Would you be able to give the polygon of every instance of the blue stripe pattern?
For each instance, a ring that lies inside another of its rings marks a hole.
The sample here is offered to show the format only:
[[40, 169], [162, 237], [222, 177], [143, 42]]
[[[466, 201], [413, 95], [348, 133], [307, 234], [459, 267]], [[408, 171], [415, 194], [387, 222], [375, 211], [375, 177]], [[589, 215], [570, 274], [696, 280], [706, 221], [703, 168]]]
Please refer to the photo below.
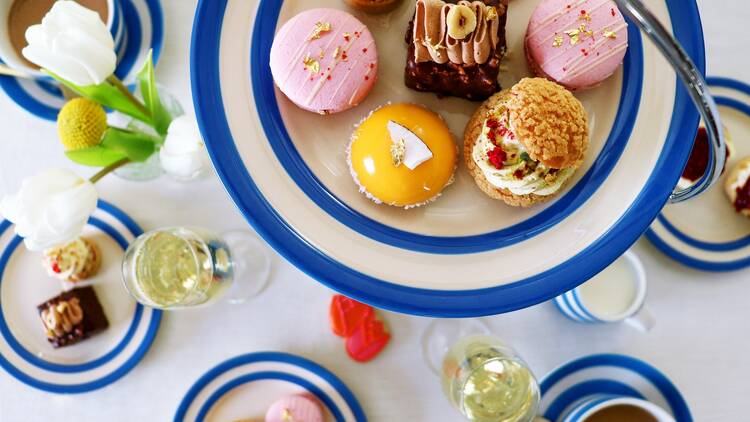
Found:
[[[163, 15], [160, 0], [115, 0], [116, 7], [111, 30], [115, 41], [115, 50], [119, 59], [115, 74], [121, 79], [125, 79], [139, 69], [134, 69], [136, 62], [142, 51], [143, 24], [150, 25], [152, 32], [150, 46], [144, 46], [154, 50], [154, 63], [158, 62], [163, 44]], [[56, 121], [59, 110], [58, 104], [62, 104], [63, 100], [62, 92], [54, 84], [43, 79], [38, 81], [21, 81], [15, 78], [0, 78], [0, 86], [13, 101], [28, 112], [40, 118], [51, 121]], [[140, 16], [136, 4], [145, 3], [145, 7], [148, 11], [148, 16]], [[35, 91], [42, 92], [38, 95]]]
[[[47, 392], [63, 394], [75, 394], [88, 392], [102, 388], [120, 379], [133, 369], [144, 356], [151, 346], [158, 330], [163, 311], [150, 309], [148, 311], [141, 305], [136, 305], [132, 322], [122, 340], [109, 352], [97, 359], [78, 365], [62, 365], [46, 361], [32, 354], [17, 341], [8, 327], [1, 309], [3, 304], [0, 300], [0, 333], [15, 353], [29, 364], [51, 372], [72, 375], [93, 370], [110, 362], [122, 353], [131, 342], [145, 315], [149, 316], [146, 332], [140, 344], [125, 361], [111, 371], [92, 381], [83, 383], [60, 384], [47, 381], [30, 375], [10, 362], [5, 356], [0, 355], [0, 366], [18, 380], [30, 386]], [[107, 213], [122, 223], [128, 230], [132, 236], [136, 237], [143, 233], [142, 229], [126, 214], [108, 202], [100, 200], [97, 205], [100, 210]], [[111, 237], [124, 249], [128, 244], [124, 236], [110, 225], [93, 216], [88, 223], [96, 227]], [[0, 257], [0, 287], [2, 283], [2, 274], [13, 252], [19, 245], [21, 240], [18, 236], [14, 236]], [[13, 225], [5, 219], [0, 224], [0, 237]]]
[[623, 67], [624, 71], [622, 88], [617, 115], [609, 136], [601, 152], [591, 168], [573, 188], [550, 206], [527, 220], [513, 226], [497, 231], [474, 236], [459, 236], [445, 237], [424, 235], [405, 231], [383, 224], [368, 217], [349, 206], [326, 187], [311, 170], [300, 155], [288, 133], [277, 102], [275, 86], [269, 65], [271, 47], [279, 15], [283, 2], [275, 0], [261, 0], [254, 29], [251, 53], [251, 77], [256, 106], [262, 126], [276, 156], [289, 176], [309, 198], [332, 217], [352, 230], [379, 242], [408, 250], [437, 254], [457, 254], [476, 253], [495, 250], [525, 241], [553, 227], [571, 215], [592, 196], [606, 179], [619, 160], [630, 136], [638, 114], [641, 100], [643, 80], [643, 49], [641, 35], [635, 24], [628, 25], [629, 44]]
[[[599, 354], [584, 357], [571, 361], [552, 371], [540, 382], [540, 390], [543, 401], [548, 400], [552, 390], [560, 384], [564, 385], [568, 378], [575, 376], [581, 371], [594, 370], [598, 368], [610, 368], [632, 372], [638, 379], [642, 378], [644, 385], [636, 386], [627, 385], [618, 379], [597, 379], [585, 380], [567, 388], [553, 397], [551, 402], [546, 409], [542, 409], [545, 417], [551, 421], [558, 421], [563, 413], [578, 401], [596, 394], [611, 394], [648, 400], [652, 399], [645, 395], [652, 391], [658, 393], [668, 406], [665, 410], [672, 414], [677, 422], [692, 422], [693, 420], [687, 403], [673, 383], [657, 369], [645, 362], [629, 356], [614, 354]], [[628, 375], [627, 380], [633, 378]]]
[[[256, 352], [235, 357], [220, 364], [210, 370], [196, 381], [188, 391], [178, 407], [172, 421], [177, 422], [186, 422], [186, 414], [200, 393], [214, 380], [230, 370], [241, 366], [255, 363], [270, 362], [283, 363], [300, 367], [320, 377], [332, 387], [345, 401], [349, 410], [354, 416], [356, 422], [367, 422], [367, 418], [361, 406], [352, 392], [336, 375], [312, 361], [298, 356], [280, 352]], [[243, 382], [249, 382], [254, 379], [237, 378], [220, 388], [221, 394], [215, 393], [211, 395], [207, 402], [201, 405], [198, 420], [202, 422], [202, 418], [216, 401], [224, 394]], [[285, 380], [292, 382], [303, 381], [301, 385], [317, 395], [314, 389], [310, 390], [310, 384], [304, 380], [292, 379], [293, 375], [283, 373]], [[332, 410], [337, 409], [330, 399], [326, 399], [322, 396], [317, 396]], [[254, 374], [264, 374], [261, 376], [268, 377], [268, 373], [259, 372], [244, 375], [250, 377]], [[333, 415], [342, 415], [340, 410]]]
[[[733, 271], [750, 267], [750, 250], [744, 258], [728, 261], [722, 260], [712, 261], [691, 256], [684, 252], [682, 244], [701, 250], [716, 253], [737, 251], [750, 246], [750, 233], [743, 235], [737, 239], [723, 242], [710, 242], [695, 238], [682, 231], [669, 221], [663, 213], [656, 218], [663, 228], [677, 240], [672, 241], [661, 237], [651, 228], [646, 231], [645, 236], [655, 247], [674, 260], [688, 266], [699, 270], [720, 272]], [[712, 87], [730, 89], [746, 95], [750, 95], [750, 85], [732, 79], [721, 77], [709, 77], [706, 82]], [[750, 105], [732, 98], [716, 95], [715, 99], [718, 105], [733, 109], [750, 117]]]
[[580, 297], [579, 290], [580, 289], [576, 288], [554, 298], [554, 302], [560, 312], [565, 316], [573, 321], [581, 323], [604, 323], [606, 322], [594, 315], [584, 304]]
[[196, 422], [203, 422], [213, 407], [222, 397], [233, 389], [245, 384], [261, 380], [279, 380], [289, 382], [298, 385], [314, 395], [325, 405], [334, 417], [337, 422], [346, 422], [341, 411], [332, 399], [327, 394], [314, 384], [303, 378], [283, 372], [268, 371], [247, 374], [234, 379], [228, 382], [213, 393], [201, 407], [196, 418]]
[[[269, 203], [250, 176], [240, 156], [227, 121], [222, 95], [219, 66], [221, 35], [227, 0], [200, 0], [196, 11], [191, 46], [191, 76], [193, 100], [201, 130], [216, 170], [226, 189], [247, 220], [265, 240], [289, 261], [313, 278], [338, 292], [380, 308], [418, 315], [448, 317], [468, 317], [498, 314], [524, 308], [554, 298], [595, 275], [618, 257], [642, 235], [667, 201], [681, 174], [674, 162], [686, 162], [691, 146], [683, 140], [695, 136], [699, 117], [687, 93], [678, 80], [672, 120], [663, 151], [648, 182], [619, 222], [583, 251], [563, 264], [526, 279], [509, 284], [485, 289], [465, 290], [443, 290], [412, 288], [370, 276], [333, 260], [297, 232]], [[696, 1], [665, 0], [676, 36], [701, 71], [705, 72], [705, 55], [701, 26]], [[258, 32], [261, 26], [255, 26], [254, 40], [275, 33], [273, 26], [264, 34]], [[257, 20], [267, 20], [268, 16], [259, 14]]]

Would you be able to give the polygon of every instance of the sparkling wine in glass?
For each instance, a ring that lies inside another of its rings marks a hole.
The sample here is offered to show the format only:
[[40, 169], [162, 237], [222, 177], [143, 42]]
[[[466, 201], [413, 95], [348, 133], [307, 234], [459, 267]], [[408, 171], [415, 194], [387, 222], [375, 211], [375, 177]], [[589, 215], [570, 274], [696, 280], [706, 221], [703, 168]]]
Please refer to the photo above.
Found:
[[221, 236], [205, 229], [190, 227], [174, 227], [151, 231], [140, 236], [130, 245], [123, 260], [122, 268], [124, 284], [129, 292], [138, 302], [151, 307], [163, 309], [181, 309], [212, 303], [221, 298], [227, 298], [230, 303], [240, 303], [260, 293], [267, 284], [271, 263], [269, 250], [251, 233], [243, 231], [231, 232]]
[[489, 330], [480, 320], [439, 320], [432, 323], [425, 333], [423, 344], [426, 360], [431, 367], [441, 378], [444, 392], [451, 404], [461, 412], [468, 420], [482, 422], [529, 422], [536, 418], [540, 396], [538, 384], [533, 374], [527, 365], [512, 348], [498, 339], [489, 335]]

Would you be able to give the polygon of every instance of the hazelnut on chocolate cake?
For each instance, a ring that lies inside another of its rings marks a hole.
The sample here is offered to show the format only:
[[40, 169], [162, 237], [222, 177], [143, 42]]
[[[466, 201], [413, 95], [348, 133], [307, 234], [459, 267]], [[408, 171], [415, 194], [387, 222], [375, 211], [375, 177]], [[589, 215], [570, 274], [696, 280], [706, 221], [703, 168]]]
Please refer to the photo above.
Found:
[[433, 92], [441, 96], [454, 96], [476, 101], [485, 100], [501, 90], [498, 80], [500, 63], [506, 51], [505, 29], [507, 17], [508, 0], [461, 1], [417, 0], [414, 17], [410, 23], [406, 36], [408, 47], [405, 81], [407, 87], [418, 91]]
[[92, 286], [70, 290], [48, 300], [37, 307], [41, 319], [49, 342], [56, 348], [67, 346], [78, 342], [106, 329], [109, 325], [100, 303]]

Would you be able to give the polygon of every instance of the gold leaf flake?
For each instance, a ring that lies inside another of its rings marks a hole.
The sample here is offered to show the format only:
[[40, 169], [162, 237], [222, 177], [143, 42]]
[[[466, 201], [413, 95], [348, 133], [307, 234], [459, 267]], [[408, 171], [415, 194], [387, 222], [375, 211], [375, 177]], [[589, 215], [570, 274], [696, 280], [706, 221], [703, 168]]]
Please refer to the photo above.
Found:
[[306, 70], [312, 74], [316, 74], [321, 71], [320, 70], [320, 63], [316, 60], [310, 57], [309, 52], [306, 57], [303, 59], [303, 63]]
[[591, 15], [587, 12], [585, 11], [581, 11], [581, 13], [579, 16], [579, 20], [589, 21], [593, 20], [592, 19]]
[[323, 33], [331, 31], [331, 24], [327, 22], [323, 23], [321, 22], [317, 22], [312, 32], [308, 38], [308, 41], [319, 39]]
[[337, 46], [333, 53], [333, 59], [338, 59], [339, 56], [341, 52], [341, 47], [339, 46]]
[[405, 157], [405, 139], [400, 139], [393, 142], [390, 149], [393, 165], [397, 167], [401, 165]]
[[561, 47], [563, 43], [563, 37], [561, 36], [555, 36], [553, 42], [552, 46], [555, 47]]
[[319, 56], [318, 54], [320, 60], [324, 59], [325, 55], [324, 50], [322, 49], [320, 49]]
[[570, 29], [572, 30], [567, 30], [563, 32], [570, 37], [570, 43], [571, 45], [575, 45], [580, 42], [579, 36], [580, 38], [580, 30], [578, 29]]
[[602, 35], [607, 38], [614, 39], [618, 38], [617, 37], [617, 34], [609, 29], [608, 28], [604, 30], [603, 29]]
[[485, 13], [486, 17], [486, 21], [491, 21], [499, 17], [497, 10], [494, 6], [486, 6]]
[[292, 413], [289, 409], [284, 409], [282, 413], [282, 420], [285, 421], [291, 421], [293, 422], [294, 419]]

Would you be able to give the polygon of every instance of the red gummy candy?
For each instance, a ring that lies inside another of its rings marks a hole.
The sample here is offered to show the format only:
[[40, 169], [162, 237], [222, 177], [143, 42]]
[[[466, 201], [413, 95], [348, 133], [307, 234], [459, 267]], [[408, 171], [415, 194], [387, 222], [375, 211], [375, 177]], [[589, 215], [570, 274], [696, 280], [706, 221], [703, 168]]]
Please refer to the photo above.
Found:
[[361, 362], [366, 362], [372, 360], [383, 350], [390, 340], [390, 334], [386, 331], [382, 322], [375, 319], [373, 315], [357, 328], [353, 334], [346, 340], [346, 350], [350, 357], [356, 361]]
[[332, 299], [330, 307], [330, 315], [332, 331], [338, 336], [343, 337], [350, 337], [358, 327], [365, 321], [374, 317], [374, 311], [372, 307], [341, 295], [335, 295]]

